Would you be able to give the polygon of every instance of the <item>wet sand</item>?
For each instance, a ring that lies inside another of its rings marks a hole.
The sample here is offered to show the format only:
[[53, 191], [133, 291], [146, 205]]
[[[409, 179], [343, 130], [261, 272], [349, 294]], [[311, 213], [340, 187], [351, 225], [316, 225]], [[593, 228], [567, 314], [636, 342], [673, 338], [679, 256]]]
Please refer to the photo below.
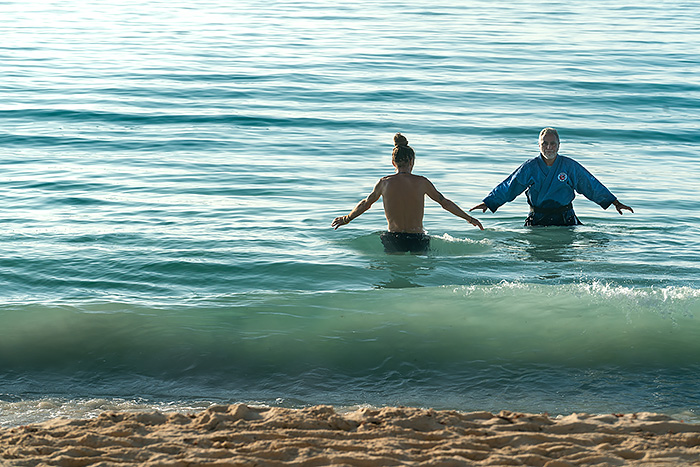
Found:
[[667, 466], [700, 465], [700, 424], [685, 423], [663, 415], [648, 413], [595, 415], [577, 414], [554, 418], [541, 414], [442, 411], [397, 407], [377, 409], [364, 408], [349, 412], [338, 412], [328, 405], [297, 409], [251, 407], [241, 405], [215, 406], [198, 413], [103, 413], [98, 418], [83, 420], [57, 419], [37, 424], [0, 430], [0, 465], [17, 466], [55, 465], [60, 466], [287, 466], [291, 465], [312, 466], [387, 466], [402, 465], [475, 466], [519, 465], [552, 467], [577, 466]]

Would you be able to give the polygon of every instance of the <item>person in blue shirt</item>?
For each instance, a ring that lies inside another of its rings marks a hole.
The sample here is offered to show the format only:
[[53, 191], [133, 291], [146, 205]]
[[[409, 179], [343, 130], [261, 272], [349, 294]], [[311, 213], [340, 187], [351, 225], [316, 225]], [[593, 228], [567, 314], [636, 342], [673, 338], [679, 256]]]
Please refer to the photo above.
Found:
[[487, 209], [494, 212], [502, 205], [513, 200], [525, 190], [530, 212], [525, 222], [525, 226], [568, 226], [581, 224], [573, 209], [572, 202], [577, 192], [606, 209], [612, 204], [621, 215], [624, 210], [634, 212], [632, 208], [621, 203], [608, 189], [580, 164], [572, 159], [558, 154], [560, 143], [558, 132], [553, 128], [544, 128], [539, 135], [540, 155], [525, 162], [489, 193], [482, 203], [474, 207], [470, 211], [481, 209], [484, 213]]

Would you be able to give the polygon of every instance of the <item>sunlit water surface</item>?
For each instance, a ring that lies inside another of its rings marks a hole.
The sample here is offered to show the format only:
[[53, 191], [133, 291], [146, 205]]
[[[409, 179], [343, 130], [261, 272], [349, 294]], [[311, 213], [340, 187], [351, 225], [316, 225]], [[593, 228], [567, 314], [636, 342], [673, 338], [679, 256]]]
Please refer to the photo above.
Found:
[[[58, 416], [90, 417], [102, 410], [192, 410], [213, 404], [238, 402], [295, 407], [310, 405], [406, 405], [464, 410], [514, 410], [555, 414], [654, 411], [700, 421], [700, 298], [699, 261], [700, 97], [697, 19], [700, 9], [695, 3], [666, 1], [558, 3], [526, 2], [348, 2], [144, 2], [114, 0], [95, 2], [5, 2], [0, 5], [1, 170], [0, 303], [0, 425], [11, 426]], [[579, 196], [574, 203], [583, 227], [526, 229], [524, 195], [494, 213], [476, 214], [487, 229], [481, 232], [427, 200], [425, 224], [433, 239], [427, 255], [388, 256], [377, 238], [386, 225], [380, 205], [336, 232], [329, 224], [369, 193], [379, 177], [389, 174], [393, 133], [403, 131], [417, 152], [415, 172], [429, 177], [443, 194], [468, 210], [523, 161], [537, 154], [537, 134], [544, 125], [559, 128], [563, 153], [581, 162], [636, 212], [621, 216]]]

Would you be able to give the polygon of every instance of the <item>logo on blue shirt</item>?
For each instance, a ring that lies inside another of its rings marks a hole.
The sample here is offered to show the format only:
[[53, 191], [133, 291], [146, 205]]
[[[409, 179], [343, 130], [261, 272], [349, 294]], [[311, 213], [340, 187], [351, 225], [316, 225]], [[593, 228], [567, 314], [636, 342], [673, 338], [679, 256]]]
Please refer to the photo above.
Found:
[[558, 180], [562, 182], [565, 182], [568, 178], [567, 174], [563, 172], [558, 175]]

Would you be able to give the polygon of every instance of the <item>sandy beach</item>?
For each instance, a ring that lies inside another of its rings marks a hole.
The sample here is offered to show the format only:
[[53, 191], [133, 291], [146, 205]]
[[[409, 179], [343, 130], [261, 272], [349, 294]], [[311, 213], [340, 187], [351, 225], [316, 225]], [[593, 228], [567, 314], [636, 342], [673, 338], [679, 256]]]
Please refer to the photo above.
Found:
[[700, 425], [685, 423], [663, 415], [648, 413], [595, 415], [577, 414], [554, 418], [540, 414], [439, 411], [413, 408], [360, 409], [342, 413], [329, 406], [317, 406], [301, 409], [251, 407], [240, 405], [216, 406], [199, 413], [103, 413], [98, 418], [82, 420], [57, 419], [37, 424], [0, 430], [0, 465], [19, 466], [109, 466], [114, 465], [179, 466], [225, 466], [342, 465], [365, 466], [418, 465], [518, 465], [551, 467], [578, 466], [616, 466], [620, 465], [659, 466], [700, 465]]

